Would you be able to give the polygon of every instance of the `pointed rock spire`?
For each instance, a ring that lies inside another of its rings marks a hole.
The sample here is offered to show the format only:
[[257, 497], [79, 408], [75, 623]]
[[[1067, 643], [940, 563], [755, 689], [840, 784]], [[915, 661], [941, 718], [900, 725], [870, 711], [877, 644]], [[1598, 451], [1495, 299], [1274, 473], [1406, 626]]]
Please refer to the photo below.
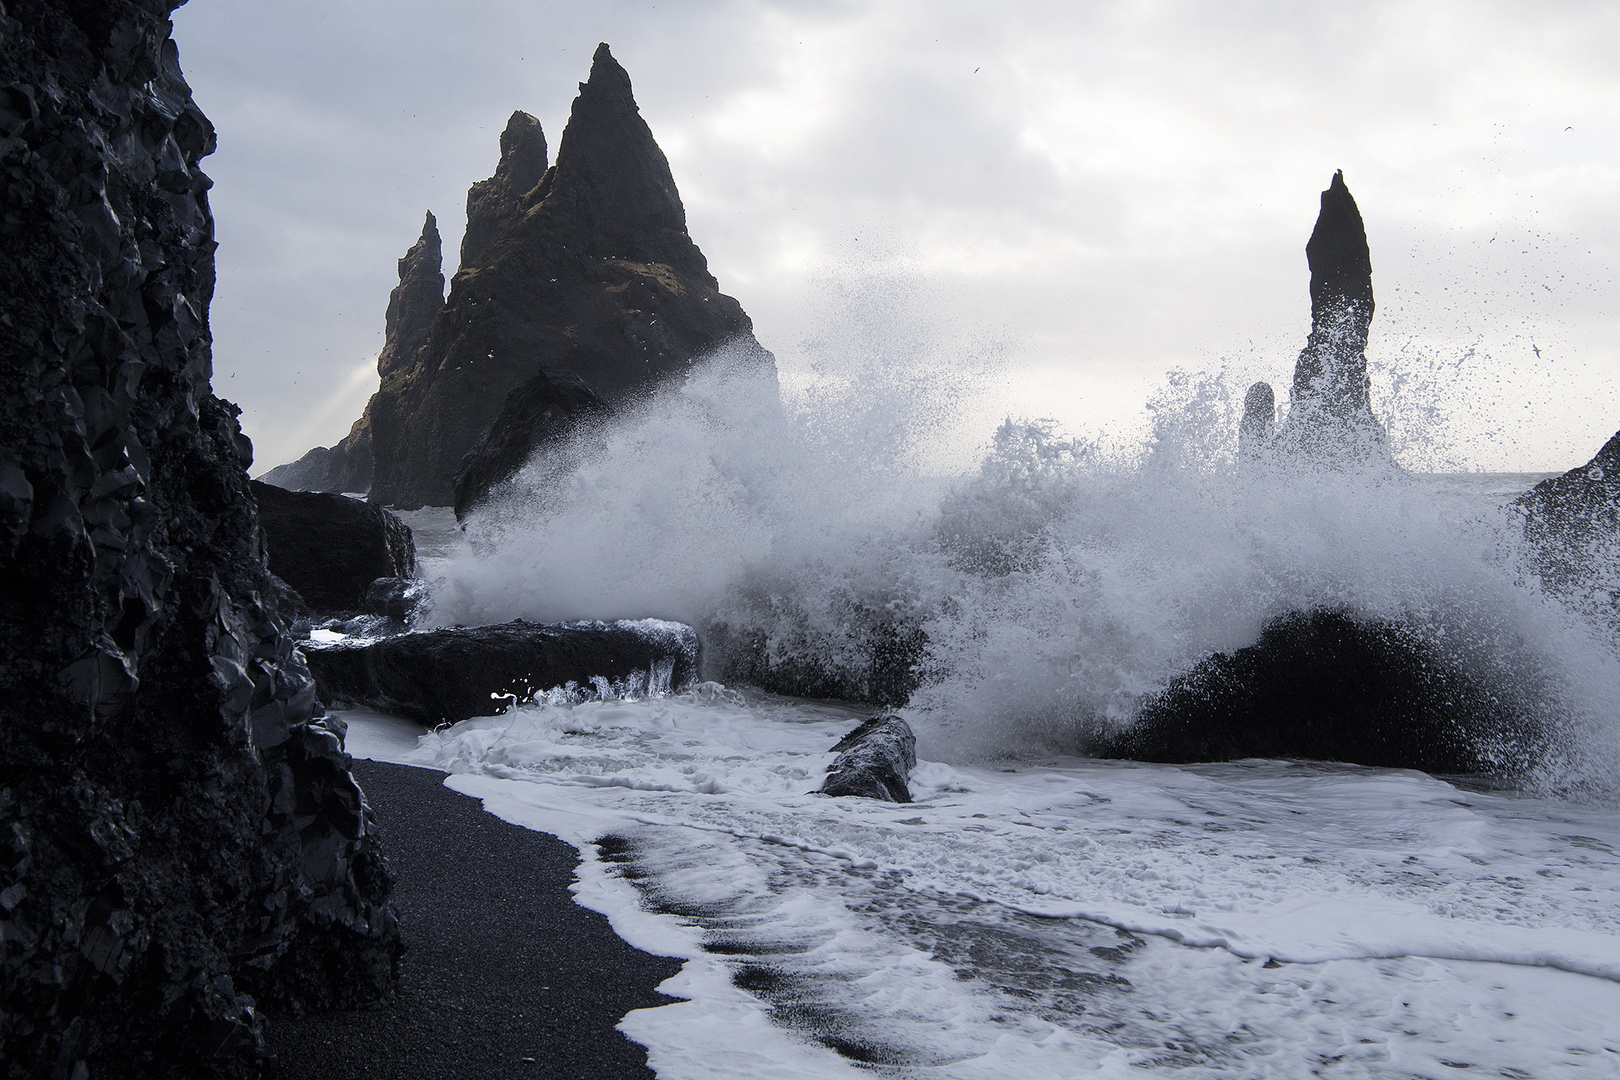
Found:
[[568, 209], [576, 224], [599, 239], [626, 249], [604, 252], [635, 258], [638, 254], [633, 245], [658, 244], [657, 233], [666, 230], [685, 233], [685, 212], [666, 158], [638, 110], [628, 75], [604, 43], [597, 47], [588, 81], [581, 84], [558, 150], [553, 196]]
[[1383, 447], [1382, 429], [1371, 412], [1365, 350], [1374, 309], [1370, 255], [1362, 218], [1339, 170], [1321, 196], [1321, 212], [1305, 249], [1311, 272], [1312, 325], [1308, 340], [1296, 363], [1289, 418], [1284, 430], [1293, 444], [1312, 450], [1337, 452], [1354, 447], [1368, 449]]
[[537, 185], [547, 171], [548, 149], [540, 122], [529, 113], [519, 110], [512, 114], [500, 138], [501, 156], [495, 172], [489, 179], [476, 184], [469, 190], [467, 202], [467, 226], [461, 246], [461, 264], [465, 267], [480, 262], [491, 244], [510, 226], [521, 211], [525, 197]]
[[399, 285], [391, 292], [385, 316], [385, 344], [378, 357], [379, 376], [386, 377], [409, 361], [425, 340], [433, 319], [443, 305], [445, 279], [442, 270], [442, 244], [434, 215], [429, 210], [419, 239], [398, 262]]

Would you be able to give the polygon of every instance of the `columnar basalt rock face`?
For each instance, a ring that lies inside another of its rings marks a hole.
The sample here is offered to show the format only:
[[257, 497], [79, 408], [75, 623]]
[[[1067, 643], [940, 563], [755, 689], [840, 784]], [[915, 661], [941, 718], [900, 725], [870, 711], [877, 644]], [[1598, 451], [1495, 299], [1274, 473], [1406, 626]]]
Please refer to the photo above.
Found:
[[1312, 327], [1305, 347], [1297, 359], [1288, 419], [1280, 434], [1287, 446], [1321, 455], [1387, 455], [1382, 429], [1371, 411], [1365, 351], [1375, 306], [1372, 286], [1370, 253], [1361, 214], [1339, 171], [1335, 173], [1329, 188], [1321, 193], [1321, 211], [1306, 248], [1311, 273]]
[[666, 160], [636, 106], [628, 77], [604, 44], [596, 52], [588, 82], [582, 83], [553, 165], [527, 190], [523, 186], [544, 161], [544, 141], [532, 117], [516, 113], [503, 136], [501, 166], [469, 195], [469, 226], [462, 267], [452, 280], [449, 299], [413, 362], [386, 376], [369, 407], [376, 468], [370, 498], [399, 508], [453, 504], [453, 483], [464, 456], [495, 421], [509, 393], [547, 367], [571, 371], [614, 407], [687, 370], [696, 357], [737, 338], [767, 366], [775, 362], [753, 339], [751, 323], [736, 300], [723, 294], [686, 229], [684, 211]]
[[[385, 315], [385, 344], [378, 357], [378, 374], [385, 378], [408, 365], [424, 342], [433, 320], [444, 305], [444, 278], [442, 270], [442, 243], [434, 215], [428, 211], [420, 238], [398, 262], [399, 285], [392, 291]], [[346, 437], [332, 448], [316, 447], [296, 461], [268, 470], [263, 481], [293, 491], [347, 492], [362, 493], [370, 490], [373, 474], [373, 453], [371, 429], [371, 407], [369, 403]]]
[[211, 395], [207, 313], [214, 278], [212, 221], [199, 162], [215, 141], [180, 72], [165, 0], [107, 0], [99, 4], [9, 0], [0, 16], [0, 372], [0, 687], [0, 1059], [9, 1077], [245, 1076], [258, 1068], [263, 1032], [251, 995], [305, 1007], [358, 1003], [388, 993], [399, 949], [386, 871], [368, 811], [274, 601], [246, 470], [252, 453], [231, 405]]

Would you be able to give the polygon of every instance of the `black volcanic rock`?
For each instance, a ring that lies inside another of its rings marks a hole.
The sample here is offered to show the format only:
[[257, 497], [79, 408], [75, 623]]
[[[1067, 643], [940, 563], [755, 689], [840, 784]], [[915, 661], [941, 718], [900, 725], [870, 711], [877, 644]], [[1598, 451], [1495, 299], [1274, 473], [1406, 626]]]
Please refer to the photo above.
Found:
[[494, 423], [464, 457], [454, 482], [454, 511], [458, 520], [489, 496], [494, 488], [517, 473], [535, 452], [566, 437], [580, 421], [605, 418], [610, 406], [576, 375], [564, 369], [545, 369], [511, 391]]
[[415, 570], [415, 551], [411, 531], [399, 518], [384, 508], [336, 494], [289, 491], [253, 480], [251, 487], [259, 508], [259, 520], [265, 534], [269, 570], [293, 588], [314, 612], [348, 612], [362, 610], [370, 584], [380, 578], [410, 578]]
[[430, 725], [498, 714], [535, 693], [573, 683], [588, 690], [594, 677], [622, 686], [636, 681], [644, 693], [649, 683], [679, 690], [696, 680], [699, 646], [695, 632], [684, 625], [659, 621], [538, 624], [519, 621], [505, 624], [418, 632], [374, 640], [365, 644], [304, 645], [305, 654], [324, 700], [359, 703]]
[[539, 121], [531, 115], [520, 110], [514, 111], [500, 137], [501, 156], [495, 172], [490, 178], [472, 185], [467, 196], [467, 224], [460, 251], [462, 268], [478, 265], [493, 244], [512, 228], [525, 209], [525, 198], [545, 175], [548, 165], [546, 140]]
[[1541, 729], [1528, 710], [1516, 707], [1506, 689], [1486, 684], [1481, 673], [1441, 654], [1410, 631], [1394, 624], [1358, 618], [1345, 611], [1317, 611], [1284, 616], [1267, 624], [1255, 645], [1210, 657], [1147, 703], [1131, 728], [1090, 748], [1099, 756], [1161, 762], [1225, 761], [1252, 757], [1313, 759], [1448, 773], [1504, 772], [1534, 759]]
[[1286, 446], [1321, 455], [1387, 456], [1382, 429], [1371, 412], [1365, 350], [1375, 306], [1372, 286], [1370, 254], [1361, 214], [1340, 173], [1336, 171], [1328, 189], [1321, 193], [1321, 210], [1306, 249], [1311, 274], [1312, 326], [1306, 345], [1297, 360], [1288, 417], [1280, 434]]
[[503, 135], [502, 166], [469, 196], [469, 242], [444, 309], [412, 362], [386, 376], [369, 406], [375, 467], [371, 499], [401, 508], [454, 504], [454, 480], [463, 458], [497, 418], [509, 394], [544, 368], [570, 369], [614, 407], [687, 370], [696, 358], [724, 343], [738, 340], [774, 371], [774, 360], [753, 340], [751, 323], [736, 301], [720, 292], [702, 254], [687, 233], [684, 211], [666, 160], [635, 105], [628, 77], [604, 46], [599, 46], [552, 165], [526, 192], [521, 187], [544, 158], [543, 139], [521, 112]]
[[880, 715], [867, 720], [831, 748], [839, 755], [830, 767], [819, 793], [837, 797], [858, 796], [899, 803], [912, 802], [908, 785], [909, 773], [916, 763], [914, 734], [904, 719], [893, 715]]
[[1611, 621], [1620, 622], [1620, 595], [1612, 595], [1620, 575], [1620, 432], [1611, 438], [1587, 464], [1541, 482], [1515, 501], [1524, 516], [1525, 537], [1530, 541], [1536, 571], [1540, 574], [1544, 587], [1557, 594], [1582, 596], [1597, 588], [1611, 594], [1602, 608]]
[[[421, 236], [398, 262], [399, 285], [391, 292], [385, 315], [385, 344], [378, 357], [378, 372], [383, 378], [408, 365], [424, 342], [434, 318], [444, 304], [444, 279], [442, 271], [442, 244], [433, 213], [427, 212]], [[332, 448], [317, 447], [296, 461], [270, 469], [261, 480], [287, 490], [364, 493], [369, 490], [374, 475], [370, 404], [344, 439]]]
[[386, 869], [368, 810], [277, 605], [246, 470], [252, 454], [232, 406], [211, 394], [208, 307], [214, 285], [213, 230], [200, 163], [215, 141], [180, 72], [165, 0], [106, 0], [100, 4], [8, 0], [0, 14], [0, 366], [0, 740], [0, 1052], [8, 1077], [243, 1077], [259, 1071], [263, 1028], [252, 996], [298, 1008], [357, 1005], [389, 994], [400, 948]]
[[1275, 416], [1275, 399], [1273, 389], [1268, 383], [1261, 381], [1250, 386], [1245, 396], [1243, 417], [1240, 422], [1239, 437], [1240, 454], [1246, 457], [1259, 453], [1272, 439]]

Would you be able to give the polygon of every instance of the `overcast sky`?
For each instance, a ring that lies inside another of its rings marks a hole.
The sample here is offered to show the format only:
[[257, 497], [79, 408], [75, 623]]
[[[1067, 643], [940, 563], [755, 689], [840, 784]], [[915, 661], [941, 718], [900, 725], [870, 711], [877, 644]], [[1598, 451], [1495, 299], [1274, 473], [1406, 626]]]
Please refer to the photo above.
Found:
[[373, 389], [387, 296], [427, 208], [438, 215], [451, 275], [469, 185], [493, 172], [499, 131], [516, 107], [538, 115], [554, 150], [595, 43], [606, 40], [630, 74], [642, 112], [670, 160], [693, 234], [724, 290], [740, 299], [794, 394], [857, 369], [958, 393], [936, 459], [963, 463], [1002, 415], [1054, 417], [1073, 435], [1132, 432], [1170, 369], [1224, 371], [1235, 392], [1264, 377], [1284, 396], [1310, 320], [1304, 247], [1331, 172], [1342, 167], [1368, 226], [1378, 306], [1370, 352], [1376, 393], [1409, 466], [1554, 471], [1585, 461], [1620, 424], [1620, 5], [1609, 2], [1066, 2], [549, 2], [518, 0], [194, 0], [174, 16], [183, 67], [220, 140], [210, 161], [220, 274], [212, 312], [216, 391], [240, 404], [262, 470], [342, 437]]

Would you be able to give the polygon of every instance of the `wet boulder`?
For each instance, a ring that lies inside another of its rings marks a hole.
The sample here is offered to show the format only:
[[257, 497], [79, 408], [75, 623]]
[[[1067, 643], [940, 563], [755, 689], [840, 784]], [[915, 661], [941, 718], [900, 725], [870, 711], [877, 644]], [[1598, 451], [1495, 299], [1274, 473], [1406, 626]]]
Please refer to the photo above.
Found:
[[369, 588], [378, 578], [410, 578], [415, 571], [415, 549], [410, 529], [396, 515], [381, 507], [336, 494], [316, 492], [294, 492], [256, 481], [252, 484], [266, 541], [269, 569], [300, 595], [311, 610], [319, 612], [361, 611]]
[[419, 580], [396, 577], [377, 578], [368, 586], [362, 599], [361, 610], [367, 614], [383, 616], [403, 625], [408, 625], [426, 597], [426, 583]]
[[1406, 627], [1337, 610], [1292, 613], [1267, 623], [1255, 645], [1208, 657], [1145, 703], [1132, 727], [1087, 747], [1097, 756], [1159, 762], [1227, 761], [1253, 757], [1320, 760], [1445, 773], [1501, 773], [1533, 760], [1542, 735], [1532, 710], [1518, 703], [1507, 680], [1494, 678], [1488, 657], [1461, 658], [1447, 654]]
[[892, 714], [884, 714], [867, 720], [831, 748], [839, 755], [830, 767], [819, 793], [837, 797], [858, 796], [899, 803], [912, 802], [908, 784], [910, 770], [916, 765], [914, 734], [906, 721]]
[[1620, 433], [1615, 434], [1587, 464], [1541, 482], [1516, 500], [1515, 506], [1522, 514], [1533, 567], [1547, 590], [1582, 604], [1597, 600], [1597, 614], [1620, 626], [1620, 523]]
[[432, 726], [500, 713], [539, 692], [572, 684], [589, 692], [642, 693], [681, 689], [697, 680], [699, 649], [696, 633], [690, 626], [659, 620], [539, 624], [520, 620], [504, 624], [415, 632], [358, 643], [308, 643], [302, 646], [323, 702], [360, 704]]

